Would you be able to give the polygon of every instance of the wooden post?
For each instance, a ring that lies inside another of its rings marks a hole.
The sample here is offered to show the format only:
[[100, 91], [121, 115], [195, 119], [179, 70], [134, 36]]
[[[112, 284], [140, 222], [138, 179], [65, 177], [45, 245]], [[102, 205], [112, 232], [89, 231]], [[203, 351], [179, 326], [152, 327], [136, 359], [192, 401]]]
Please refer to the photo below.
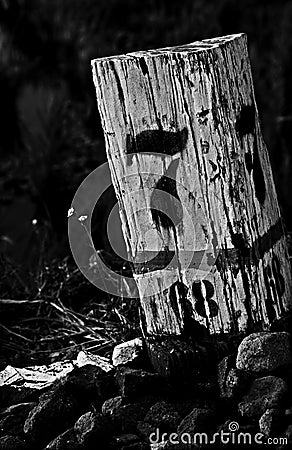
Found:
[[[246, 37], [243, 33], [176, 47], [96, 59], [92, 63], [98, 105], [104, 131], [108, 159], [122, 219], [123, 231], [129, 252], [134, 262], [136, 281], [139, 289], [145, 329], [149, 336], [179, 336], [184, 334], [191, 317], [208, 328], [211, 333], [268, 329], [271, 323], [291, 307], [291, 276], [285, 236], [279, 209], [268, 155], [261, 132], [255, 100]], [[160, 250], [159, 256], [143, 266], [141, 258]]]

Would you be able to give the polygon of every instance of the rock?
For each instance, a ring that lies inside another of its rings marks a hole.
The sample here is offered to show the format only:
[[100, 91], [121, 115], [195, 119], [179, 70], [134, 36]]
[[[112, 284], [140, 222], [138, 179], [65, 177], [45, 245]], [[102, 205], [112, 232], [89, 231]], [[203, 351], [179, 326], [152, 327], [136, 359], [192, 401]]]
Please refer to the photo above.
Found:
[[226, 399], [230, 399], [238, 397], [246, 387], [249, 378], [245, 373], [239, 370], [233, 366], [233, 358], [227, 355], [218, 365], [217, 371], [217, 375], [219, 390], [219, 394], [221, 398]]
[[100, 356], [83, 350], [78, 353], [77, 360], [72, 362], [74, 362], [78, 367], [82, 367], [86, 365], [93, 365], [100, 368], [101, 369], [105, 372], [110, 372], [114, 369], [108, 358], [101, 356]]
[[63, 378], [78, 367], [82, 367], [86, 365], [93, 365], [101, 371], [105, 372], [109, 372], [113, 371], [113, 367], [107, 358], [92, 354], [88, 352], [82, 351], [78, 353], [77, 360], [58, 361], [48, 365], [34, 366], [23, 368], [18, 368], [8, 365], [5, 369], [0, 372], [0, 404], [3, 406], [9, 406], [16, 403], [35, 401], [43, 393], [52, 387], [54, 383]]
[[132, 365], [139, 363], [139, 361], [143, 360], [143, 352], [145, 356], [143, 341], [141, 338], [136, 338], [129, 341], [122, 343], [114, 347], [112, 358], [112, 362], [114, 366], [127, 365]]
[[139, 421], [143, 420], [144, 417], [150, 405], [147, 401], [143, 402], [135, 403], [131, 404], [121, 405], [113, 410], [113, 413], [111, 414], [111, 418], [116, 430], [120, 430], [124, 433], [136, 433], [137, 429], [137, 425]]
[[80, 368], [76, 368], [61, 382], [68, 393], [69, 392], [80, 402], [93, 401], [100, 406], [105, 399], [114, 396], [117, 390], [114, 375], [114, 371], [105, 371], [97, 366], [88, 364]]
[[78, 442], [73, 428], [70, 428], [63, 433], [58, 436], [46, 446], [45, 450], [81, 450], [81, 448]]
[[120, 396], [125, 396], [131, 398], [143, 395], [145, 394], [145, 392], [153, 394], [160, 394], [165, 391], [166, 385], [165, 379], [157, 374], [140, 370], [122, 367], [117, 370], [116, 377], [119, 389]]
[[273, 376], [265, 376], [267, 377], [258, 378], [254, 380], [247, 394], [243, 398], [238, 407], [240, 414], [244, 417], [249, 417], [258, 418], [264, 414], [267, 409], [280, 407], [286, 394], [288, 389], [286, 383], [280, 378]]
[[1, 411], [0, 416], [0, 432], [2, 435], [6, 435], [10, 434], [14, 436], [19, 435], [19, 436], [23, 433], [23, 429], [24, 423], [29, 413], [36, 405], [36, 403], [31, 402], [29, 403], [22, 403], [15, 405], [9, 407]]
[[105, 416], [109, 417], [114, 425], [116, 430], [120, 430], [124, 433], [132, 433], [136, 432], [137, 428], [137, 423], [143, 419], [150, 406], [152, 405], [154, 400], [148, 399], [141, 401], [137, 403], [129, 403], [128, 399], [122, 396], [106, 400], [102, 406], [102, 412]]
[[288, 366], [292, 364], [290, 339], [292, 338], [288, 332], [262, 332], [251, 334], [244, 339], [239, 346], [237, 355], [236, 366], [238, 369], [243, 370], [257, 374], [272, 372], [280, 368]]
[[105, 416], [101, 414], [96, 414], [92, 412], [87, 412], [80, 417], [74, 425], [74, 429], [78, 443], [82, 446], [89, 450], [99, 448], [104, 448], [108, 444], [112, 430], [111, 425]]
[[39, 390], [33, 389], [29, 387], [23, 386], [19, 387], [15, 386], [8, 386], [4, 385], [0, 387], [0, 403], [1, 407], [7, 407], [15, 404], [32, 402], [37, 401], [38, 397], [47, 390], [46, 388]]
[[137, 430], [139, 435], [143, 437], [144, 440], [148, 442], [149, 440], [150, 435], [153, 434], [155, 435], [157, 430], [157, 427], [154, 425], [144, 421], [139, 421], [137, 425]]
[[189, 414], [189, 415], [184, 418], [179, 425], [177, 430], [179, 435], [186, 433], [190, 434], [200, 432], [204, 432], [208, 433], [212, 429], [214, 428], [215, 424], [215, 416], [214, 411], [206, 409], [194, 408]]
[[82, 407], [74, 397], [64, 389], [64, 387], [60, 382], [56, 386], [47, 393], [42, 395], [36, 407], [32, 409], [27, 418], [24, 425], [24, 433], [32, 442], [45, 445], [62, 432], [72, 426], [75, 420], [79, 417], [82, 412]]
[[126, 401], [125, 397], [118, 396], [118, 397], [111, 398], [105, 401], [103, 404], [101, 409], [103, 414], [106, 415], [112, 416], [117, 408], [118, 408], [122, 405], [126, 404], [127, 403], [127, 399]]
[[162, 432], [174, 432], [179, 424], [181, 420], [181, 416], [175, 410], [172, 405], [166, 402], [157, 402], [150, 408], [145, 417], [144, 421], [159, 428]]
[[271, 324], [271, 331], [285, 331], [290, 333], [292, 329], [292, 315], [291, 313], [287, 313], [287, 314], [276, 320]]
[[[191, 344], [179, 338], [168, 337], [164, 337], [161, 341], [154, 338], [147, 338], [146, 342], [149, 358], [153, 367], [157, 372], [159, 374], [164, 377], [181, 378], [181, 374], [184, 372], [186, 377], [188, 374], [191, 378], [195, 374], [204, 371], [204, 370], [210, 361], [205, 348], [200, 346]], [[188, 373], [183, 371], [185, 367], [188, 367]]]
[[0, 450], [27, 450], [27, 447], [24, 441], [15, 436], [10, 435], [7, 435], [0, 437]]
[[281, 424], [281, 421], [283, 421], [283, 415], [282, 415], [280, 410], [275, 408], [268, 408], [260, 418], [259, 421], [259, 427], [261, 432], [267, 437], [273, 436], [277, 436], [279, 433], [280, 428]]
[[14, 415], [20, 417], [26, 417], [31, 410], [36, 406], [36, 402], [25, 402], [23, 403], [15, 404], [6, 408], [0, 412], [0, 417], [13, 414]]

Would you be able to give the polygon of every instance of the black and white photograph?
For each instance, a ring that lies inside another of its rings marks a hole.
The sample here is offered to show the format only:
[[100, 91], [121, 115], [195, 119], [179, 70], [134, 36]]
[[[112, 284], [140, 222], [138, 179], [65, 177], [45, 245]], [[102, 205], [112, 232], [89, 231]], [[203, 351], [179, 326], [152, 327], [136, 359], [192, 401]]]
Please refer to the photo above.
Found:
[[102, 450], [289, 449], [292, 441], [292, 0], [57, 0], [0, 0], [0, 450]]

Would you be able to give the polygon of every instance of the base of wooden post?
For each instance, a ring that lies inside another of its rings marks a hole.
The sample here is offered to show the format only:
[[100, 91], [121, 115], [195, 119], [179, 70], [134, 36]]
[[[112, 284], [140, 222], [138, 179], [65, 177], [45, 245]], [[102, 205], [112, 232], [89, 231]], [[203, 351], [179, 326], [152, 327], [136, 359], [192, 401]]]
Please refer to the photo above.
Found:
[[146, 340], [146, 344], [150, 360], [155, 370], [161, 375], [167, 377], [175, 377], [185, 375], [191, 376], [196, 373], [200, 372], [200, 368], [202, 367], [204, 358], [204, 349], [198, 346], [194, 346], [179, 337], [148, 337]]

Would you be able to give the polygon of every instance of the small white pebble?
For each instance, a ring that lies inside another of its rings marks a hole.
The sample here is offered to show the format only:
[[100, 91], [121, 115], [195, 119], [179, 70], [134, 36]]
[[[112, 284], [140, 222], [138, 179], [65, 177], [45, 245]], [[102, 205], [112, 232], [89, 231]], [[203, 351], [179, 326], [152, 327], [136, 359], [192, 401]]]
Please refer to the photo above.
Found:
[[82, 215], [78, 217], [78, 221], [80, 222], [84, 222], [88, 217], [87, 215]]
[[74, 208], [72, 207], [68, 210], [67, 217], [67, 218], [72, 217], [75, 212]]

